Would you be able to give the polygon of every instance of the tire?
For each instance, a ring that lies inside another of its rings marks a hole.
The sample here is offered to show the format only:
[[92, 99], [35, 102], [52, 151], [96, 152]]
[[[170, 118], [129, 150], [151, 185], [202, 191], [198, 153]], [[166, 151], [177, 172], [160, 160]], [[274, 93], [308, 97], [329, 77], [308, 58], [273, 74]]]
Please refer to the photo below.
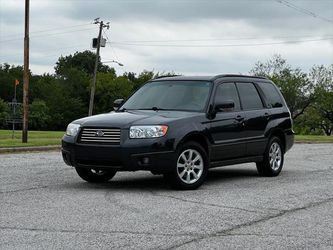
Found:
[[171, 172], [165, 173], [164, 176], [173, 188], [181, 190], [192, 190], [196, 189], [203, 184], [207, 176], [208, 170], [208, 157], [206, 152], [201, 145], [195, 142], [187, 142], [179, 148], [174, 166]]
[[107, 182], [112, 178], [114, 177], [117, 171], [113, 170], [101, 170], [86, 168], [75, 167], [77, 174], [84, 180], [91, 183], [103, 183]]
[[284, 148], [283, 148], [281, 140], [277, 137], [272, 137], [269, 142], [265, 151], [264, 156], [263, 162], [259, 162], [255, 165], [257, 165], [257, 170], [260, 175], [268, 177], [274, 177], [279, 175], [282, 169], [284, 161]]

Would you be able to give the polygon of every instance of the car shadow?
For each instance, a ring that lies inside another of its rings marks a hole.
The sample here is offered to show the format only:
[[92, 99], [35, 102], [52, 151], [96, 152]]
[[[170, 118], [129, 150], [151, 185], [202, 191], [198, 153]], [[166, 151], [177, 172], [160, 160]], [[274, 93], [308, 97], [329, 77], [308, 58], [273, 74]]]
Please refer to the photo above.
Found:
[[[64, 185], [68, 188], [87, 190], [91, 189], [110, 190], [121, 190], [144, 191], [156, 191], [171, 190], [169, 185], [162, 175], [153, 175], [148, 172], [146, 172], [143, 176], [142, 171], [139, 176], [131, 175], [127, 176], [123, 173], [121, 177], [116, 177], [109, 182], [105, 183], [89, 183], [82, 181], [83, 182], [68, 183]], [[250, 167], [245, 169], [245, 168], [240, 169], [236, 167], [231, 168], [229, 167], [223, 167], [225, 168], [210, 169], [206, 181], [203, 185], [213, 185], [217, 183], [234, 182], [240, 181], [242, 179], [254, 178], [255, 177], [260, 178], [255, 169]]]
[[229, 167], [226, 167], [222, 168], [210, 169], [206, 182], [211, 183], [219, 181], [231, 181], [248, 178], [251, 177], [260, 177], [257, 172], [255, 168], [251, 168], [251, 167], [244, 169], [245, 168], [240, 169], [236, 167], [231, 168]]

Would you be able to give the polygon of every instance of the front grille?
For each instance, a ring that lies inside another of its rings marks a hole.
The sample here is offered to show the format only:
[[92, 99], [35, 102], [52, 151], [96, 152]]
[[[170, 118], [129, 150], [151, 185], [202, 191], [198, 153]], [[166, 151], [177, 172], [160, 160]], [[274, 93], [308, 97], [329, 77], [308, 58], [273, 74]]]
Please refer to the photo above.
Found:
[[82, 129], [79, 136], [78, 142], [82, 143], [91, 144], [118, 144], [119, 146], [120, 142], [121, 130], [118, 128], [82, 128]]

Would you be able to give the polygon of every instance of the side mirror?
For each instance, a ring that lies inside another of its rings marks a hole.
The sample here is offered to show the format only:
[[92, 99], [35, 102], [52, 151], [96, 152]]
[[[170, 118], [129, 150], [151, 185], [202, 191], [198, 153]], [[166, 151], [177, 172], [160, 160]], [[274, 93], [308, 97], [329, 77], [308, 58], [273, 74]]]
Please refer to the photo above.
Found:
[[229, 111], [235, 107], [235, 105], [233, 101], [227, 101], [219, 103], [218, 103], [214, 105], [214, 110], [216, 113], [219, 112]]
[[120, 106], [124, 103], [124, 99], [116, 99], [113, 103], [113, 108], [116, 112], [118, 110]]

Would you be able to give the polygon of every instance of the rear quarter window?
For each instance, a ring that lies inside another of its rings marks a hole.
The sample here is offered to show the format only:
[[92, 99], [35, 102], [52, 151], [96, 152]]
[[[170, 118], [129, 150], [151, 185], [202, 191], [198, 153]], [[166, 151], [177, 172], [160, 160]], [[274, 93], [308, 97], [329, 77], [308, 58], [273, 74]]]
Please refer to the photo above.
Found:
[[269, 108], [278, 108], [283, 106], [283, 102], [281, 97], [278, 91], [275, 86], [271, 83], [263, 82], [257, 82], [257, 84], [260, 88], [264, 94], [266, 99], [267, 104]]
[[263, 104], [256, 88], [253, 83], [237, 82], [239, 83], [236, 83], [238, 89], [243, 110], [252, 110], [261, 109], [263, 108]]

